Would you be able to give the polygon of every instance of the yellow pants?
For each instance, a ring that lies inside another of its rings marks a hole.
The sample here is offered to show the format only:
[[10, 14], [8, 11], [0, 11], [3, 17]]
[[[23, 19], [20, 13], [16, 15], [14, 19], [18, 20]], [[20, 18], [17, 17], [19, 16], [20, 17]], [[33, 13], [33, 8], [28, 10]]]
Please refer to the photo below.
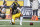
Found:
[[19, 18], [21, 13], [17, 13], [17, 14], [12, 15], [12, 19], [14, 20], [12, 20], [14, 24], [15, 22], [15, 18]]

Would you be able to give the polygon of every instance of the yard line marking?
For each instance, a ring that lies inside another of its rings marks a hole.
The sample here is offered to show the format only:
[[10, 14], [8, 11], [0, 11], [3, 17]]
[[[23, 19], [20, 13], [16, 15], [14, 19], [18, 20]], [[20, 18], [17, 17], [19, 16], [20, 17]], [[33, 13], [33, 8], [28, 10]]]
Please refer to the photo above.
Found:
[[12, 21], [10, 20], [0, 20], [1, 21]]
[[[21, 22], [40, 22], [40, 21], [24, 21], [24, 20]], [[1, 21], [12, 21], [10, 20], [0, 20]], [[20, 20], [15, 20], [16, 22], [20, 22]]]
[[40, 21], [22, 21], [25, 22], [40, 22]]

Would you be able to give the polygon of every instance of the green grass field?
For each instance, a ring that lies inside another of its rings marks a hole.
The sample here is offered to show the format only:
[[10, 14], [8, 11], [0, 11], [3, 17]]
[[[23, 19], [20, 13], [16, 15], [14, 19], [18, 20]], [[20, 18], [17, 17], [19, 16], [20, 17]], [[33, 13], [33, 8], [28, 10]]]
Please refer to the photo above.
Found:
[[[11, 21], [0, 21], [0, 27], [40, 27], [40, 22], [33, 22], [33, 25], [30, 25], [30, 22], [23, 22], [23, 25], [20, 25], [18, 20], [18, 23], [16, 20], [15, 23], [16, 21], [15, 25], [11, 25], [10, 22]], [[24, 21], [26, 21], [25, 18]], [[27, 21], [28, 21], [28, 20], [27, 19]]]

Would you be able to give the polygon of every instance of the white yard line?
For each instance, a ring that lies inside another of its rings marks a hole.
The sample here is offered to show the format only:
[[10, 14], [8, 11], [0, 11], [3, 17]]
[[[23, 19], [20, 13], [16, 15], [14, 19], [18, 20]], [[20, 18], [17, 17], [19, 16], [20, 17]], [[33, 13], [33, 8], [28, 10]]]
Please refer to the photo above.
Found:
[[12, 21], [10, 20], [0, 20], [1, 21]]
[[[25, 21], [25, 20], [22, 22], [40, 22], [40, 21], [27, 21], [29, 20]], [[1, 21], [12, 21], [10, 20], [0, 20]], [[20, 20], [16, 20], [16, 22], [20, 22]]]
[[[21, 22], [40, 22], [40, 21], [32, 21], [24, 20]], [[19, 22], [20, 20], [19, 21], [17, 20], [15, 21]]]

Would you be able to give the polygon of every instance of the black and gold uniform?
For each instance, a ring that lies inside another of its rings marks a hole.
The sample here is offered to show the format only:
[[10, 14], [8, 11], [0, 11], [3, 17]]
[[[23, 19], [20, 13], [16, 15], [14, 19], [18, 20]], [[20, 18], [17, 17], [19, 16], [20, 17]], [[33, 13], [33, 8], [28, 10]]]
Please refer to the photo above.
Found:
[[17, 7], [21, 7], [20, 6], [17, 2], [13, 2], [13, 4], [11, 6], [12, 10], [12, 14], [14, 14], [18, 13], [18, 11]]
[[15, 22], [15, 18], [19, 18], [21, 13], [19, 11], [18, 13], [17, 7], [21, 6], [16, 2], [12, 2], [14, 3], [12, 4], [10, 9], [12, 12], [12, 24], [16, 23]]

